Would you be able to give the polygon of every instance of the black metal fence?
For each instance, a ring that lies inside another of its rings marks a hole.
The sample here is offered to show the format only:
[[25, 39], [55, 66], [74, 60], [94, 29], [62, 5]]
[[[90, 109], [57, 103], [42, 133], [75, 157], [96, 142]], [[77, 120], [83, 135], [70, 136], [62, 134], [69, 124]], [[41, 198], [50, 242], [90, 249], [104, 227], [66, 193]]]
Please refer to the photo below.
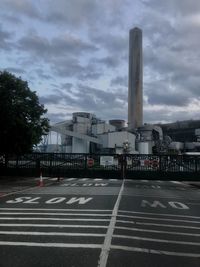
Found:
[[42, 171], [42, 176], [55, 177], [94, 177], [117, 178], [119, 179], [124, 177], [132, 179], [161, 179], [168, 180], [172, 179], [177, 180], [200, 180], [200, 156], [182, 155], [140, 155], [126, 154], [120, 155], [112, 154], [108, 155], [96, 154], [77, 154], [55, 153], [32, 153], [18, 156], [0, 155], [0, 176], [39, 176]]

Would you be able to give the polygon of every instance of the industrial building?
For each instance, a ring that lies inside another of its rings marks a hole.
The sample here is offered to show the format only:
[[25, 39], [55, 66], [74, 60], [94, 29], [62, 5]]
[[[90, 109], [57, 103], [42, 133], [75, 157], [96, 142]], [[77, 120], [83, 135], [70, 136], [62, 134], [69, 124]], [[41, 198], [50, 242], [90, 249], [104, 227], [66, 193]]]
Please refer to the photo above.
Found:
[[76, 112], [72, 114], [72, 119], [64, 122], [57, 123], [51, 126], [51, 132], [56, 132], [60, 137], [60, 141], [58, 144], [58, 137], [56, 144], [52, 144], [47, 137], [42, 150], [46, 152], [81, 153], [114, 153], [119, 154], [123, 153], [138, 154], [166, 153], [170, 152], [177, 153], [188, 151], [200, 151], [200, 121], [186, 121], [167, 124], [151, 125], [147, 124], [143, 125], [143, 64], [142, 41], [142, 31], [138, 28], [130, 29], [129, 38], [129, 72], [128, 95], [128, 119], [127, 126], [125, 120], [111, 120], [107, 122], [98, 118], [93, 114], [85, 112]]

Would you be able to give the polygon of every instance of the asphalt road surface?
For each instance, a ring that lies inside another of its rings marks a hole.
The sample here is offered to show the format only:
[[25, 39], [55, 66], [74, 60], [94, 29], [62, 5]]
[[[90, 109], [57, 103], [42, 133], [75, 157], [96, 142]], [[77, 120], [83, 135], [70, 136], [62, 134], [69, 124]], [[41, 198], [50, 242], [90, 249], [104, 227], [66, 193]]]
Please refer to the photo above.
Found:
[[86, 179], [66, 178], [59, 182], [52, 180], [45, 180], [45, 187], [37, 187], [35, 179], [28, 183], [24, 181], [11, 183], [0, 185], [0, 267], [99, 267], [151, 267], [163, 267], [167, 266], [186, 267], [200, 267], [200, 189], [194, 187], [184, 183], [169, 181], [163, 181], [99, 179]]

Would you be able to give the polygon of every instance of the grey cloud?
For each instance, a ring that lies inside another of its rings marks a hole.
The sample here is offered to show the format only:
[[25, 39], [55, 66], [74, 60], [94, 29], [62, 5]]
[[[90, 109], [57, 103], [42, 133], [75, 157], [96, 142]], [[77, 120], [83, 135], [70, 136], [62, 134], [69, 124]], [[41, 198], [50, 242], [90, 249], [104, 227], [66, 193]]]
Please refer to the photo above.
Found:
[[40, 99], [41, 103], [45, 105], [54, 104], [54, 105], [58, 104], [62, 104], [62, 103], [74, 105], [76, 104], [76, 100], [72, 97], [70, 96], [72, 95], [68, 94], [67, 93], [60, 90], [54, 90], [54, 92], [55, 93], [44, 96], [41, 96]]
[[22, 20], [20, 18], [13, 14], [12, 15], [4, 14], [0, 17], [2, 17], [2, 22], [5, 21], [3, 22], [7, 21], [8, 22], [16, 25], [17, 24], [22, 24]]
[[127, 97], [126, 93], [121, 90], [118, 92], [103, 91], [98, 89], [86, 86], [79, 84], [73, 92], [69, 91], [57, 90], [53, 91], [56, 93], [41, 97], [40, 98], [40, 102], [48, 106], [48, 105], [55, 104], [63, 105], [67, 109], [69, 106], [75, 110], [82, 110], [90, 112], [95, 113], [100, 117], [105, 119], [106, 118], [123, 118], [127, 112]]
[[163, 109], [158, 110], [154, 110], [148, 111], [150, 110], [144, 110], [144, 122], [149, 123], [155, 123], [153, 124], [162, 123], [166, 123], [184, 120], [191, 120], [191, 119], [195, 120], [199, 120], [199, 112], [191, 111], [192, 112], [184, 111], [177, 111], [176, 109], [170, 110], [162, 108]]
[[40, 69], [35, 69], [35, 71], [37, 74], [39, 78], [46, 80], [52, 79], [52, 76], [48, 74], [45, 73], [43, 69], [39, 68]]
[[102, 64], [109, 68], [117, 68], [115, 67], [119, 66], [120, 62], [119, 58], [118, 58], [114, 56], [113, 57], [111, 56], [105, 56], [107, 57], [100, 58], [96, 58], [90, 59], [97, 64]]
[[52, 40], [48, 40], [47, 38], [39, 36], [39, 35], [34, 34], [31, 36], [25, 36], [19, 40], [18, 44], [18, 48], [23, 51], [30, 52], [39, 57], [47, 59], [52, 59], [50, 58], [54, 57], [77, 55], [84, 53], [97, 51], [97, 47], [91, 44], [84, 42], [81, 40], [70, 35], [60, 36], [61, 37], [52, 38]]
[[65, 112], [67, 113], [61, 112], [57, 113], [47, 113], [47, 117], [49, 118], [51, 125], [55, 123], [60, 122], [68, 118], [71, 119], [71, 113], [69, 113]]
[[3, 30], [1, 24], [0, 25], [0, 48], [4, 50], [9, 50], [11, 49], [11, 45], [12, 43], [10, 41], [11, 37], [12, 39], [12, 34], [10, 32]]
[[17, 14], [15, 13], [29, 17], [36, 18], [41, 18], [41, 15], [39, 9], [34, 5], [32, 1], [28, 0], [19, 0], [21, 1], [13, 0], [1, 0], [0, 4], [0, 8], [2, 11], [7, 12], [13, 15]]
[[112, 79], [110, 83], [112, 87], [113, 86], [117, 86], [115, 85], [120, 86], [118, 85], [126, 87], [127, 89], [128, 85], [128, 76], [117, 76], [116, 78]]
[[148, 1], [143, 1], [143, 3], [151, 9], [158, 10], [162, 13], [163, 11], [163, 14], [174, 14], [172, 15], [179, 14], [184, 15], [198, 13], [200, 8], [200, 2], [195, 0], [189, 0], [191, 1], [185, 0], [180, 0], [182, 1], [176, 0], [161, 1], [157, 0], [152, 0]]
[[148, 103], [152, 105], [159, 105], [178, 106], [184, 106], [189, 104], [191, 100], [191, 96], [186, 90], [177, 88], [175, 85], [172, 89], [167, 81], [168, 80], [158, 80], [158, 81], [147, 83], [145, 83], [145, 94], [148, 98]]
[[24, 74], [25, 72], [25, 70], [21, 68], [9, 67], [5, 69], [8, 70], [6, 71], [13, 73], [20, 74]]
[[99, 78], [103, 73], [97, 70], [99, 69], [94, 65], [92, 64], [83, 65], [80, 63], [78, 59], [69, 57], [65, 59], [60, 59], [58, 58], [51, 61], [52, 71], [61, 77], [75, 77], [80, 80], [95, 80]]
[[72, 92], [71, 89], [73, 86], [73, 84], [71, 83], [62, 83], [61, 86], [62, 89], [70, 90], [70, 92]]
[[105, 30], [102, 36], [101, 32], [91, 31], [90, 33], [90, 37], [92, 41], [100, 45], [101, 45], [101, 47], [105, 49], [110, 53], [114, 54], [118, 54], [119, 59], [120, 58], [123, 58], [124, 54], [126, 54], [128, 50], [128, 34], [124, 37], [120, 35], [117, 35], [106, 33]]

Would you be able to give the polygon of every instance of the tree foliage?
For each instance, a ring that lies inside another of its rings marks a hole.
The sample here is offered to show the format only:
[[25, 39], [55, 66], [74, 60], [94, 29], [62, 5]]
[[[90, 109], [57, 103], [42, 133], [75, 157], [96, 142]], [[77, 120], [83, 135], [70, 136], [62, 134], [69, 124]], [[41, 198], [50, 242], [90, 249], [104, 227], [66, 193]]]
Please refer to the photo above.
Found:
[[47, 133], [49, 128], [49, 123], [48, 119], [43, 116], [47, 111], [42, 104], [39, 103], [39, 99], [35, 92], [31, 91], [28, 86], [28, 83], [6, 71], [2, 71], [4, 72], [0, 72], [0, 152], [7, 153], [26, 153], [31, 151], [34, 145], [38, 144], [40, 142], [42, 135]]

